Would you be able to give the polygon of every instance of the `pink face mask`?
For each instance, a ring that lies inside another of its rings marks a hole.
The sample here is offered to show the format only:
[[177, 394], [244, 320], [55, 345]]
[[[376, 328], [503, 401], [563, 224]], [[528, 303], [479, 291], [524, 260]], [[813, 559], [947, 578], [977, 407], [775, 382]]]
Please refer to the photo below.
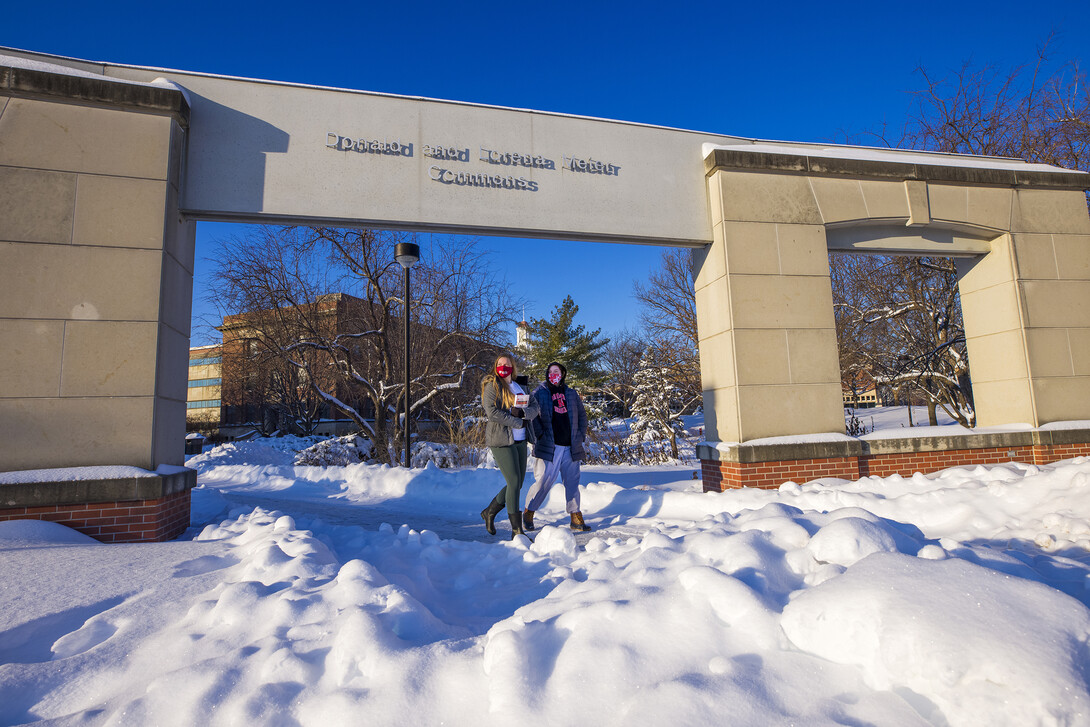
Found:
[[549, 371], [548, 375], [548, 379], [554, 386], [558, 386], [562, 378], [562, 374], [559, 369], [554, 368]]
[[513, 367], [504, 365], [496, 365], [496, 373], [499, 377], [504, 378], [510, 376], [513, 372]]

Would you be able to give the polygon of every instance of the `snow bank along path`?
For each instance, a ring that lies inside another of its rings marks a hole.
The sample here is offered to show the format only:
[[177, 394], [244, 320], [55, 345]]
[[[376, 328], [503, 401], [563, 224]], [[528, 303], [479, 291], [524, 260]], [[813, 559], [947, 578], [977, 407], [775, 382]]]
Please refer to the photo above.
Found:
[[[277, 493], [279, 510], [239, 507], [186, 542], [170, 543], [140, 564], [111, 546], [59, 542], [55, 533], [11, 533], [11, 523], [0, 526], [0, 567], [6, 604], [35, 578], [48, 580], [74, 554], [91, 549], [118, 571], [98, 600], [77, 586], [87, 604], [72, 608], [64, 583], [45, 588], [30, 620], [4, 608], [0, 633], [0, 723], [51, 721], [56, 724], [432, 724], [671, 724], [1090, 725], [1090, 461], [952, 469], [934, 476], [786, 484], [778, 491], [696, 492], [686, 485], [687, 469], [587, 468], [584, 509], [593, 525], [626, 528], [633, 536], [591, 538], [582, 549], [564, 528], [545, 527], [534, 543], [443, 539], [425, 528], [340, 525], [288, 514], [293, 500], [398, 501], [425, 522], [437, 512], [472, 511], [501, 482], [495, 470], [404, 472], [364, 465], [325, 469], [287, 466], [272, 456], [256, 466], [226, 452], [194, 464], [235, 496]], [[224, 504], [216, 490], [196, 489], [197, 513], [213, 513]], [[555, 487], [541, 519], [560, 522], [563, 502]], [[36, 576], [16, 564], [33, 561]], [[129, 593], [113, 592], [129, 577]]]

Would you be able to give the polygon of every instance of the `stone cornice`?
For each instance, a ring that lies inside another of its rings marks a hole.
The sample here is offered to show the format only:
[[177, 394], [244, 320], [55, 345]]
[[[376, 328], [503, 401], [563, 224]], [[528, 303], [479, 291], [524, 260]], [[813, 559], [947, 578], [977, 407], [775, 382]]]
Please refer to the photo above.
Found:
[[763, 152], [742, 151], [725, 148], [715, 148], [705, 159], [705, 169], [707, 176], [720, 170], [774, 171], [824, 176], [838, 176], [921, 181], [930, 182], [1015, 187], [1033, 187], [1090, 190], [1090, 174], [1079, 172], [1066, 173], [1060, 172], [921, 164], [908, 162], [827, 157]]
[[183, 127], [189, 127], [190, 108], [182, 92], [173, 88], [121, 81], [104, 76], [100, 77], [58, 73], [42, 70], [0, 65], [0, 95], [30, 98], [59, 100], [175, 116]]
[[0, 508], [65, 506], [75, 504], [153, 500], [190, 490], [196, 485], [196, 471], [191, 469], [180, 470], [169, 474], [151, 473], [147, 476], [78, 480], [53, 480], [0, 484]]

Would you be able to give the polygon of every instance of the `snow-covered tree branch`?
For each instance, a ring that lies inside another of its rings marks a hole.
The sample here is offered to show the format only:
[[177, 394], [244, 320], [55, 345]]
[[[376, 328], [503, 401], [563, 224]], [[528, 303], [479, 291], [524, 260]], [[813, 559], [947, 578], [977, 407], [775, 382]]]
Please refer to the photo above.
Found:
[[[395, 243], [407, 236], [401, 233], [327, 228], [263, 227], [249, 237], [227, 242], [216, 264], [216, 303], [226, 316], [223, 324], [225, 358], [240, 368], [261, 364], [294, 377], [276, 414], [301, 430], [299, 416], [286, 416], [289, 406], [305, 399], [314, 411], [324, 408], [352, 421], [360, 432], [375, 442], [374, 452], [389, 459], [400, 448], [398, 418], [408, 397], [413, 419], [438, 407], [459, 406], [474, 396], [478, 375], [495, 351], [506, 343], [505, 324], [512, 320], [519, 302], [511, 297], [471, 238], [430, 238], [422, 259], [412, 270], [410, 392], [404, 391], [404, 274], [393, 258]], [[266, 386], [253, 391], [258, 380], [250, 375], [224, 396], [270, 403]]]

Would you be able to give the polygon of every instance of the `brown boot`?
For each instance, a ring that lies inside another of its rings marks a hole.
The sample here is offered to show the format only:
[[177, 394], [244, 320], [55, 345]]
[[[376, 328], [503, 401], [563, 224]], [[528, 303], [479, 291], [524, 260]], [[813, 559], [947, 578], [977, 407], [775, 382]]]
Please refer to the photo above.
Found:
[[571, 517], [570, 530], [578, 532], [586, 532], [591, 530], [591, 526], [586, 525], [581, 512], [577, 512], [571, 513]]
[[531, 531], [535, 530], [533, 519], [534, 513], [536, 511], [530, 510], [525, 510], [522, 517], [524, 529], [527, 531]]

